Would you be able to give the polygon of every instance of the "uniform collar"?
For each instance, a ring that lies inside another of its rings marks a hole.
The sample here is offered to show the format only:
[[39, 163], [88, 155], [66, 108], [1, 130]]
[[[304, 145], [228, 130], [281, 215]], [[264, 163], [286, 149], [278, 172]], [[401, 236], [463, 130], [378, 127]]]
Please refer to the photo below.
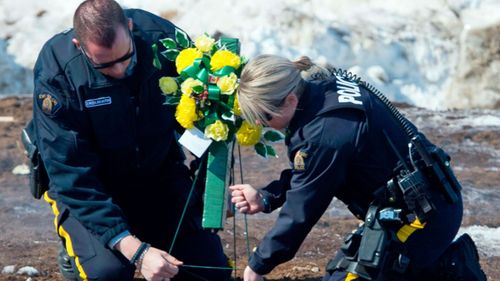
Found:
[[315, 117], [317, 112], [323, 107], [325, 97], [324, 96], [324, 91], [318, 83], [314, 81], [306, 81], [304, 84], [304, 89], [297, 105], [295, 113], [291, 120], [289, 125], [286, 130], [286, 137], [285, 141], [287, 145], [291, 137], [300, 128], [311, 121]]

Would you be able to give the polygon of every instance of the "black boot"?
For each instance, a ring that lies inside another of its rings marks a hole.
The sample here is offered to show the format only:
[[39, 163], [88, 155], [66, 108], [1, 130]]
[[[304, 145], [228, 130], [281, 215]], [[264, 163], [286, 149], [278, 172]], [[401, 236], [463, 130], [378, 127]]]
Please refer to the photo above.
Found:
[[471, 238], [468, 234], [464, 234], [451, 244], [440, 258], [439, 261], [438, 272], [436, 272], [434, 280], [447, 281], [486, 281], [487, 279], [479, 263], [479, 257], [476, 246]]
[[61, 245], [59, 252], [59, 254], [57, 260], [59, 268], [60, 271], [63, 277], [68, 280], [78, 280], [78, 273], [77, 273], [72, 265], [71, 260], [72, 259], [68, 254], [66, 249], [62, 246]]

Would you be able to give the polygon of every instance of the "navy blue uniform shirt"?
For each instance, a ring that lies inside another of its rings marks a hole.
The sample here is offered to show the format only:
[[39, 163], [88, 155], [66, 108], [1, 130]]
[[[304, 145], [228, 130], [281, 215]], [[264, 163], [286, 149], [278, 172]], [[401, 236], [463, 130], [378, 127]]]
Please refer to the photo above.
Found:
[[293, 168], [282, 172], [280, 179], [271, 183], [261, 191], [270, 204], [270, 211], [282, 206], [275, 224], [261, 242], [249, 262], [249, 266], [258, 274], [265, 274], [271, 271], [275, 266], [291, 259], [295, 254], [308, 233], [325, 211], [335, 196], [351, 207], [350, 210], [362, 218], [367, 208], [374, 198], [373, 192], [382, 186], [391, 178], [398, 159], [383, 133], [384, 130], [395, 145], [401, 155], [407, 155], [408, 137], [400, 127], [384, 104], [365, 88], [340, 77], [323, 81], [312, 81], [306, 82], [305, 90], [300, 98], [295, 115], [289, 124], [286, 142], [288, 149], [288, 155]]
[[179, 127], [174, 117], [175, 108], [163, 105], [164, 99], [157, 84], [161, 76], [177, 76], [173, 62], [163, 61], [163, 70], [153, 68], [152, 44], [165, 37], [174, 38], [175, 26], [167, 20], [141, 10], [125, 10], [126, 16], [134, 20], [133, 36], [137, 57], [137, 64], [133, 75], [124, 79], [115, 79], [105, 76], [91, 66], [82, 53], [71, 41], [74, 36], [73, 29], [57, 34], [44, 45], [34, 68], [34, 120], [36, 139], [50, 179], [49, 197], [57, 202], [59, 208], [65, 208], [104, 244], [119, 233], [130, 229], [129, 219], [135, 212], [144, 215], [155, 211], [150, 205], [161, 204], [168, 197], [179, 196], [179, 191], [171, 191], [168, 184], [173, 177], [188, 176], [182, 164], [184, 157], [176, 142], [176, 131]]

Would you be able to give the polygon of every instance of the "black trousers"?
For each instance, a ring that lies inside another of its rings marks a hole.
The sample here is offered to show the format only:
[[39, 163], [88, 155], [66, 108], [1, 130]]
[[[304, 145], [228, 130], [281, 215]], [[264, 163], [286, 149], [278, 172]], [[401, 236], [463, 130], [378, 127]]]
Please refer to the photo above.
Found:
[[[67, 234], [66, 237], [61, 237], [63, 244], [71, 257], [71, 262], [74, 269], [79, 275], [79, 280], [118, 280], [122, 281], [133, 280], [135, 270], [135, 266], [130, 265], [129, 261], [118, 251], [112, 250], [105, 246], [84, 228], [75, 218], [69, 216], [61, 222], [59, 229], [60, 234], [62, 229]], [[228, 267], [227, 259], [222, 250], [220, 238], [215, 234], [202, 230], [178, 237], [172, 254], [178, 259], [183, 261], [187, 265], [195, 265], [221, 267]], [[221, 281], [226, 280], [230, 280], [231, 271], [227, 270], [184, 268], [181, 267], [178, 275], [172, 279], [176, 281], [199, 280]]]
[[[189, 265], [228, 268], [228, 261], [223, 251], [219, 236], [201, 228], [201, 192], [195, 190], [190, 198], [188, 208], [173, 246], [172, 242], [185, 204], [188, 198], [192, 183], [184, 166], [179, 165], [170, 174], [176, 176], [159, 180], [159, 182], [122, 183], [120, 193], [112, 198], [123, 210], [131, 228], [131, 232], [142, 241], [150, 243], [152, 246], [168, 252], [172, 248], [171, 255]], [[57, 200], [51, 198], [58, 195], [50, 190], [45, 195], [45, 200], [49, 202], [56, 216], [55, 223], [57, 233], [61, 239], [71, 259], [75, 272], [79, 272], [79, 280], [132, 280], [135, 269], [121, 253], [104, 245], [78, 221], [64, 205]], [[180, 267], [179, 273], [172, 281], [201, 280], [220, 281], [231, 280], [231, 270], [225, 269], [210, 269], [186, 267]]]

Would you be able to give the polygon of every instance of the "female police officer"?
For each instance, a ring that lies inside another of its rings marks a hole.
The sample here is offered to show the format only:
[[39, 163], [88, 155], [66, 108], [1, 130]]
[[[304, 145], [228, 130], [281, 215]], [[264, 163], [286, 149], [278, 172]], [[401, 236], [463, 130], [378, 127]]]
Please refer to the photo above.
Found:
[[[238, 97], [243, 116], [251, 122], [264, 124], [276, 129], [286, 129], [286, 143], [293, 168], [283, 171], [280, 178], [259, 191], [248, 185], [232, 185], [232, 201], [241, 212], [251, 214], [262, 211], [269, 212], [281, 206], [277, 220], [272, 228], [262, 240], [250, 259], [244, 274], [245, 281], [260, 280], [276, 266], [292, 258], [308, 233], [328, 207], [333, 197], [342, 200], [357, 217], [365, 220], [365, 227], [357, 230], [358, 238], [349, 237], [347, 241], [359, 241], [350, 260], [345, 258], [349, 251], [340, 253], [323, 280], [378, 280], [396, 278], [408, 280], [422, 280], [422, 272], [433, 272], [426, 279], [437, 278], [433, 266], [442, 256], [457, 255], [456, 250], [447, 250], [456, 234], [462, 220], [462, 203], [459, 191], [452, 191], [452, 202], [436, 187], [415, 189], [423, 201], [418, 201], [417, 216], [413, 222], [409, 219], [413, 214], [401, 196], [392, 198], [394, 204], [387, 203], [386, 197], [375, 194], [386, 194], [387, 182], [396, 177], [397, 166], [407, 158], [410, 139], [382, 100], [376, 97], [366, 85], [348, 76], [324, 70], [312, 64], [309, 58], [303, 57], [294, 63], [279, 56], [261, 55], [250, 61], [242, 72]], [[466, 245], [467, 253], [472, 257], [478, 276], [485, 278], [479, 268], [475, 247], [467, 235], [457, 242]], [[313, 67], [319, 70], [309, 79], [305, 80], [300, 73]], [[436, 148], [420, 134], [421, 141], [429, 148]], [[380, 242], [374, 250], [369, 247], [375, 240]], [[362, 256], [375, 257], [371, 259], [360, 260]], [[452, 275], [464, 274], [455, 269]], [[391, 241], [392, 237], [397, 237], [397, 242]], [[381, 209], [388, 206], [396, 208]], [[395, 270], [388, 269], [390, 264]]]

